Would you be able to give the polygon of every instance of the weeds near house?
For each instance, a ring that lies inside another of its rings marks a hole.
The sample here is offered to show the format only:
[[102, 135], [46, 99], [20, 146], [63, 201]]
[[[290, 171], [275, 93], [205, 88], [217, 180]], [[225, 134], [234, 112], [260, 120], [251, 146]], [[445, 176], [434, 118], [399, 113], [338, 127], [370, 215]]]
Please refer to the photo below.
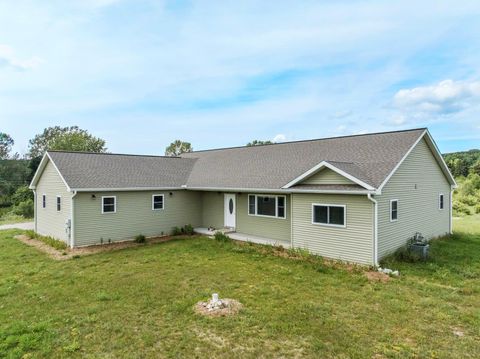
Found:
[[61, 241], [49, 236], [43, 236], [39, 234], [32, 230], [29, 230], [25, 231], [25, 234], [32, 239], [35, 239], [40, 241], [58, 250], [64, 250], [68, 248], [67, 244], [65, 242]]
[[220, 231], [216, 231], [214, 235], [214, 239], [220, 242], [231, 242], [232, 240], [229, 236]]

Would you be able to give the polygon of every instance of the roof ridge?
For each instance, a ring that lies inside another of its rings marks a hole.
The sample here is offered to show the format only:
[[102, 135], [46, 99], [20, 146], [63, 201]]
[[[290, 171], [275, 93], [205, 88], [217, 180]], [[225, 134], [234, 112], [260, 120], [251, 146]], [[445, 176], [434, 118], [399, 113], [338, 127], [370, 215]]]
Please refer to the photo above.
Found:
[[72, 151], [54, 150], [47, 150], [48, 153], [62, 153], [83, 154], [100, 155], [121, 156], [143, 157], [164, 158], [183, 159], [187, 159], [186, 158], [178, 156], [153, 155], [133, 154], [120, 153], [100, 152], [77, 151]]
[[317, 141], [337, 139], [354, 137], [369, 136], [387, 134], [418, 131], [429, 129], [426, 127], [420, 127], [418, 128], [406, 129], [402, 130], [377, 132], [360, 134], [337, 136], [326, 137], [320, 138], [301, 140], [290, 141], [274, 143], [258, 145], [254, 146], [237, 146], [216, 148], [203, 150], [193, 151], [184, 154], [190, 154], [202, 152], [216, 151], [223, 150], [245, 148], [255, 148], [267, 146], [283, 145], [288, 144], [297, 143], [312, 142]]

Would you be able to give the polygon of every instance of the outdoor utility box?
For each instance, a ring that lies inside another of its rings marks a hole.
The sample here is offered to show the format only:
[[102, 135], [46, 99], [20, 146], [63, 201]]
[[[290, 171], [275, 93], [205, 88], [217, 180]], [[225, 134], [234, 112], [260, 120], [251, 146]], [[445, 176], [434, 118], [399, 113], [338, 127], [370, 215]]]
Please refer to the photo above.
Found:
[[429, 248], [429, 244], [411, 244], [409, 247], [410, 252], [411, 252], [418, 255], [418, 256], [424, 260], [426, 260], [428, 257]]

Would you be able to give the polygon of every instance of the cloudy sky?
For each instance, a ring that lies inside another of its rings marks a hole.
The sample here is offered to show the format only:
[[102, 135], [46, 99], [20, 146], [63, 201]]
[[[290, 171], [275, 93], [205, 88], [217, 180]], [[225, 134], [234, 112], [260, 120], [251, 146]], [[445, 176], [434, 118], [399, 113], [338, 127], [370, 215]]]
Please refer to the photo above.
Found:
[[77, 125], [106, 140], [111, 152], [162, 154], [166, 145], [176, 138], [190, 141], [195, 149], [240, 145], [254, 139], [284, 141], [428, 126], [443, 152], [480, 147], [480, 1], [470, 1], [345, 1], [242, 1], [54, 0], [48, 1], [0, 0], [0, 131], [9, 133], [16, 141], [16, 150], [23, 154], [27, 149], [28, 140], [49, 125]]

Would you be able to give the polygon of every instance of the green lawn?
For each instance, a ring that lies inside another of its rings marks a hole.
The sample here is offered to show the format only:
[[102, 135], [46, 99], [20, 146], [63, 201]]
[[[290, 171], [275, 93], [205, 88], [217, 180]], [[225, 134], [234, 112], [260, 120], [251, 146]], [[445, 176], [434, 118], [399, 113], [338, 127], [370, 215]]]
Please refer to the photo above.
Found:
[[[473, 234], [457, 234], [451, 239], [440, 240], [432, 244], [432, 261], [420, 264], [393, 263], [394, 269], [400, 269], [402, 276], [387, 283], [369, 282], [360, 269], [332, 268], [317, 260], [306, 261], [283, 258], [260, 252], [258, 247], [219, 242], [210, 239], [198, 237], [57, 262], [13, 239], [14, 231], [0, 232], [0, 357], [15, 358], [95, 357], [110, 358], [207, 357], [248, 358], [269, 357], [401, 358], [405, 357], [436, 358], [480, 358], [480, 230]], [[207, 318], [194, 315], [192, 307], [197, 301], [206, 299], [213, 292], [219, 292], [222, 297], [235, 298], [244, 304], [244, 310], [234, 318]], [[454, 331], [462, 332], [463, 336], [454, 335]]]

